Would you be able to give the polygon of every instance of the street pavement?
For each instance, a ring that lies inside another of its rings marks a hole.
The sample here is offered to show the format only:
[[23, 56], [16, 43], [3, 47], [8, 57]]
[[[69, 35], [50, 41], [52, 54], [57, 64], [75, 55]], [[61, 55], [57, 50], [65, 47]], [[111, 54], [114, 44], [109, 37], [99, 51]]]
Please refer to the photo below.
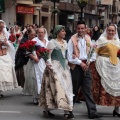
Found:
[[[39, 107], [33, 104], [31, 96], [25, 96], [22, 94], [22, 90], [21, 88], [17, 88], [17, 89], [3, 93], [4, 97], [2, 98], [0, 98], [0, 120], [64, 120], [63, 115], [64, 114], [62, 110], [54, 110], [51, 112], [55, 114], [55, 117], [53, 118], [44, 118], [44, 116], [42, 114], [42, 109]], [[74, 106], [74, 110], [75, 120], [89, 120], [87, 115], [87, 111], [86, 106], [84, 102], [81, 103], [83, 104], [77, 104]], [[112, 116], [113, 107], [107, 107], [97, 106], [98, 114], [99, 112], [102, 116], [103, 117], [97, 120], [120, 120], [120, 118]]]

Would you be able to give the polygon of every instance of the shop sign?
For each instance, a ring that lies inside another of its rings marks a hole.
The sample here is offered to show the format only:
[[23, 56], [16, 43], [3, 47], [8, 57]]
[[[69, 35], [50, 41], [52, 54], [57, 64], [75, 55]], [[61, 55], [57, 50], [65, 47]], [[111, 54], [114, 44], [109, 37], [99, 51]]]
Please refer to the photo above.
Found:
[[34, 7], [22, 6], [16, 6], [16, 11], [17, 13], [30, 14], [34, 14]]
[[68, 19], [74, 19], [74, 15], [68, 15]]
[[113, 5], [113, 0], [101, 0], [101, 4], [104, 5]]

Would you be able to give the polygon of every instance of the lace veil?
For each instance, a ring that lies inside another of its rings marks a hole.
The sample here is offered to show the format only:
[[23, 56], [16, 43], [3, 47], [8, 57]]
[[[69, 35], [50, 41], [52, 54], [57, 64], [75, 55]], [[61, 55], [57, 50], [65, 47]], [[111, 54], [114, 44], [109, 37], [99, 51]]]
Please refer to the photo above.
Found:
[[[117, 29], [117, 25], [116, 24], [112, 24], [115, 26], [116, 30], [116, 34], [114, 36], [114, 40], [115, 38], [118, 42], [119, 40], [119, 38]], [[100, 39], [102, 37], [106, 37], [107, 36], [106, 29], [107, 31], [107, 27], [104, 32], [101, 34]]]

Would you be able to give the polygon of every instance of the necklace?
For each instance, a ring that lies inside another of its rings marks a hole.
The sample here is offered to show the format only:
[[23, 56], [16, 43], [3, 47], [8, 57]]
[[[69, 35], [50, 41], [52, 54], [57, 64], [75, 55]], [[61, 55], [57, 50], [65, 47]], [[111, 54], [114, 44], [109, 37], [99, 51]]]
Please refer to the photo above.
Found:
[[57, 38], [58, 43], [62, 44], [60, 45], [64, 44], [63, 40], [59, 41]]
[[63, 39], [60, 41], [57, 39], [58, 44], [61, 50], [64, 51], [65, 51], [65, 45]]

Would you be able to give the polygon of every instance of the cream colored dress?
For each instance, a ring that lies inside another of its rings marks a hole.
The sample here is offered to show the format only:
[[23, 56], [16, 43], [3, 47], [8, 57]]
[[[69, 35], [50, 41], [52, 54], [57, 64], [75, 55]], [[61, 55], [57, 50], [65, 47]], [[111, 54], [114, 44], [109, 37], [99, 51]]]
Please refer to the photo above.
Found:
[[51, 55], [54, 49], [57, 50], [61, 50], [63, 58], [65, 58], [65, 53], [67, 48], [67, 44], [65, 40], [64, 42], [65, 43], [61, 45], [61, 44], [56, 41], [58, 40], [51, 40], [48, 44], [47, 48], [48, 48], [51, 50], [50, 54], [50, 58], [48, 62], [50, 62], [52, 66], [52, 69], [46, 67], [45, 71], [43, 75], [42, 84], [40, 95], [40, 106], [44, 109], [60, 109], [70, 111], [72, 111], [73, 107], [73, 96], [72, 83], [70, 71], [68, 66], [67, 61], [64, 67], [62, 66], [59, 60], [55, 60], [51, 59]]
[[9, 47], [7, 49], [7, 54], [2, 56], [0, 56], [0, 92], [2, 92], [14, 89], [15, 88], [18, 86], [15, 72], [14, 67], [14, 60], [13, 62], [12, 58], [10, 54], [10, 48], [11, 50], [9, 41], [7, 41], [9, 45]]
[[[117, 57], [117, 52], [120, 48], [120, 41], [116, 40], [107, 40], [106, 37], [102, 37], [102, 38], [98, 40], [97, 45], [97, 47], [99, 51], [98, 50], [98, 55], [96, 61], [96, 68], [101, 78], [101, 84], [105, 90], [105, 91], [111, 95], [117, 97], [115, 96], [120, 96], [120, 61]], [[107, 58], [106, 55], [109, 55]]]

